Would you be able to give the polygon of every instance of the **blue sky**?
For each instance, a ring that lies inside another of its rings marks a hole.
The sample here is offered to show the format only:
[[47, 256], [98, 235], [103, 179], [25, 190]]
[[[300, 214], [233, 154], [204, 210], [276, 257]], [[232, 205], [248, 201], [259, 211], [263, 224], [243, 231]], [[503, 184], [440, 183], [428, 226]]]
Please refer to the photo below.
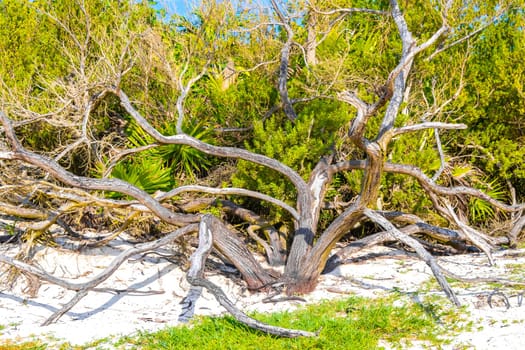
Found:
[[[187, 15], [190, 11], [193, 5], [199, 4], [202, 0], [156, 0], [159, 8], [163, 8], [167, 10], [168, 15], [174, 14], [183, 15]], [[269, 1], [265, 0], [260, 0], [261, 3], [269, 6]], [[279, 0], [276, 2], [281, 3], [285, 2], [285, 0]], [[222, 0], [225, 1], [232, 1], [237, 2], [236, 0]]]
[[168, 14], [187, 15], [192, 6], [190, 5], [198, 2], [198, 0], [157, 0], [158, 6], [167, 10]]

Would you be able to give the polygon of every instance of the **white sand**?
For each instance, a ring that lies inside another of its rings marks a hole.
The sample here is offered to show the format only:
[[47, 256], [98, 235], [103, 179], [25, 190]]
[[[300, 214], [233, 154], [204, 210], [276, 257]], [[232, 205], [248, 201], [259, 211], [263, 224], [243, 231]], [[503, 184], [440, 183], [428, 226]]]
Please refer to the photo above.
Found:
[[[57, 322], [45, 327], [39, 325], [71, 298], [75, 293], [44, 282], [35, 298], [31, 298], [22, 291], [23, 283], [19, 283], [11, 290], [0, 288], [0, 325], [5, 327], [0, 333], [0, 339], [22, 340], [43, 339], [49, 344], [64, 342], [83, 344], [101, 338], [129, 335], [142, 330], [156, 330], [176, 324], [181, 308], [180, 302], [190, 288], [180, 267], [163, 258], [151, 255], [137, 261], [124, 263], [118, 271], [99, 287], [123, 289], [131, 288], [146, 292], [161, 292], [154, 294], [91, 292]], [[317, 290], [306, 297], [307, 302], [344, 297], [353, 294], [367, 296], [379, 295], [394, 288], [407, 292], [417, 292], [422, 283], [432, 279], [430, 269], [415, 257], [409, 256], [394, 249], [375, 247], [370, 251], [359, 254], [373, 253], [365, 259], [341, 266], [330, 274], [322, 276]], [[493, 309], [487, 303], [488, 295], [494, 290], [486, 286], [478, 285], [468, 289], [456, 289], [460, 301], [469, 307], [470, 318], [474, 323], [473, 332], [461, 334], [448, 348], [497, 349], [525, 349], [525, 306], [519, 307], [520, 299], [516, 292], [504, 291], [510, 303], [510, 308], [506, 309], [501, 296], [493, 295]], [[43, 247], [35, 256], [39, 266], [55, 276], [78, 282], [84, 281], [103, 270], [118, 253], [130, 246], [123, 241], [115, 240], [110, 247], [89, 250], [79, 253]], [[249, 293], [224, 274], [208, 273], [207, 277], [221, 285], [226, 293], [244, 311], [273, 311], [297, 308], [305, 303], [295, 301], [272, 304], [261, 302], [267, 295]], [[505, 268], [509, 264], [525, 264], [525, 257], [507, 257], [497, 254], [497, 267], [489, 267], [483, 255], [456, 256], [439, 258], [442, 264], [453, 271], [470, 276], [505, 275]], [[225, 312], [211, 295], [205, 292], [197, 303], [196, 310], [197, 315], [216, 315]], [[17, 251], [15, 246], [0, 245], [0, 254], [14, 255]], [[444, 295], [436, 289], [435, 293]]]

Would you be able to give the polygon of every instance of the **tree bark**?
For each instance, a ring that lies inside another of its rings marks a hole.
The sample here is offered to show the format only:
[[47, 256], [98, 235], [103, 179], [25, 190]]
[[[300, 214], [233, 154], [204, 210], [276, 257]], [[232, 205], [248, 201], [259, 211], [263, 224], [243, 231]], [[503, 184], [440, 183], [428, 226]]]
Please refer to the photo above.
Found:
[[[217, 225], [218, 221], [212, 215], [205, 215], [200, 225], [199, 232], [199, 246], [191, 258], [191, 266], [187, 276], [187, 281], [196, 289], [206, 288], [224, 308], [240, 322], [252, 328], [266, 333], [288, 338], [317, 336], [318, 333], [272, 326], [259, 321], [248, 316], [237, 308], [226, 295], [219, 286], [215, 285], [214, 283], [203, 278], [204, 272], [205, 262], [212, 248], [212, 244], [215, 240], [215, 233], [223, 229]], [[198, 298], [200, 293], [189, 293], [185, 300], [186, 309], [183, 308], [184, 315], [183, 319], [192, 314], [192, 308], [195, 304], [196, 299], [189, 298]]]
[[306, 56], [306, 61], [309, 66], [314, 66], [318, 63], [316, 54], [317, 42], [316, 38], [317, 36], [316, 28], [315, 27], [317, 20], [315, 11], [309, 9], [307, 16], [308, 16], [307, 23], [307, 41], [305, 46]]
[[248, 289], [253, 290], [258, 290], [270, 285], [275, 281], [275, 277], [271, 276], [255, 259], [252, 254], [247, 248], [245, 243], [225, 226], [221, 221], [214, 217], [208, 218], [208, 224], [214, 233], [214, 248], [231, 262], [240, 272], [247, 285]]
[[273, 266], [281, 266], [285, 264], [286, 260], [286, 243], [278, 230], [274, 226], [270, 224], [260, 216], [246, 209], [240, 207], [230, 201], [222, 200], [220, 202], [221, 207], [227, 212], [239, 217], [252, 225], [256, 225], [259, 229], [263, 230], [269, 241], [269, 246], [267, 243], [265, 248], [269, 264]]

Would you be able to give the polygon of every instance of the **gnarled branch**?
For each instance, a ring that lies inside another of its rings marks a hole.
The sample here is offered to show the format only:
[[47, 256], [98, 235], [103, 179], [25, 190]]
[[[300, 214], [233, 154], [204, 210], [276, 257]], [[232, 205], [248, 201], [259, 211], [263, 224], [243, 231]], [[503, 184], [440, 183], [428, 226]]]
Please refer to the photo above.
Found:
[[388, 172], [404, 174], [414, 177], [419, 181], [425, 190], [441, 195], [452, 196], [464, 194], [486, 201], [495, 207], [506, 211], [513, 212], [525, 209], [525, 203], [513, 205], [506, 204], [494, 199], [483, 192], [474, 188], [463, 186], [458, 186], [448, 187], [437, 185], [417, 167], [409, 165], [391, 163], [387, 162], [385, 165], [384, 170]]

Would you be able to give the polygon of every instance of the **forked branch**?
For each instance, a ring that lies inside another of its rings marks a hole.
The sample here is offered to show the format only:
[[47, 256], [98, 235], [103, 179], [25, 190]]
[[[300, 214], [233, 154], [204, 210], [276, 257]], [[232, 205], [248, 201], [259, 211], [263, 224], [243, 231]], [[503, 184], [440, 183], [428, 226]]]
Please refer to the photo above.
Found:
[[502, 210], [510, 212], [516, 212], [525, 209], [525, 203], [522, 203], [511, 205], [501, 202], [491, 197], [479, 190], [474, 188], [463, 186], [459, 186], [447, 187], [438, 185], [434, 182], [426, 175], [424, 174], [422, 170], [414, 166], [408, 165], [391, 163], [387, 162], [384, 167], [385, 172], [389, 172], [403, 174], [411, 176], [418, 180], [422, 186], [427, 192], [431, 192], [440, 195], [450, 196], [461, 195], [468, 195], [472, 197], [481, 199]]
[[174, 144], [187, 145], [207, 154], [227, 158], [236, 158], [246, 160], [261, 165], [265, 166], [278, 172], [287, 177], [295, 186], [299, 194], [307, 192], [306, 182], [291, 168], [274, 159], [242, 149], [233, 147], [223, 147], [211, 145], [185, 134], [181, 134], [169, 136], [164, 136], [153, 127], [133, 106], [127, 95], [121, 90], [115, 90], [114, 92], [120, 100], [121, 104], [125, 109], [144, 130], [160, 144]]

